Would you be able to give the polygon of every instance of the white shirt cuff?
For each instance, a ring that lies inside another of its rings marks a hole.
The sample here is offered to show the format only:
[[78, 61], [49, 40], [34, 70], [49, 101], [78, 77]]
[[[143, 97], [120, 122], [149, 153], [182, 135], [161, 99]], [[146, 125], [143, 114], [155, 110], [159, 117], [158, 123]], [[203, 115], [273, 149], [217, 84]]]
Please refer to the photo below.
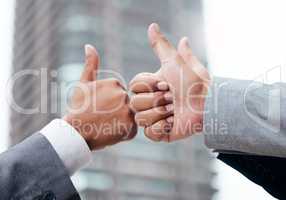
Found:
[[86, 165], [91, 159], [92, 155], [90, 150], [87, 144], [83, 138], [70, 124], [63, 120], [59, 119], [56, 119], [52, 121], [39, 132], [44, 135], [48, 140], [51, 144], [63, 162], [68, 171], [71, 176], [78, 170], [82, 167]]

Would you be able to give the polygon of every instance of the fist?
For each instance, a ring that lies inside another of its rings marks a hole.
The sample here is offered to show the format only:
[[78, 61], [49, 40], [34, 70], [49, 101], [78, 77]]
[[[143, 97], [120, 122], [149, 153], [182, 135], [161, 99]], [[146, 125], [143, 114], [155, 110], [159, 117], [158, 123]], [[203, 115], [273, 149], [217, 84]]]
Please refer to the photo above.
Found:
[[88, 44], [86, 47], [86, 65], [80, 81], [74, 90], [73, 96], [71, 98], [68, 114], [63, 118], [74, 127], [82, 136], [85, 139], [91, 150], [101, 149], [107, 146], [115, 144], [119, 142], [132, 139], [137, 134], [137, 127], [134, 121], [134, 117], [133, 113], [129, 107], [129, 97], [125, 89], [119, 81], [115, 79], [96, 80], [96, 76], [99, 63], [99, 58], [96, 49]]
[[174, 108], [172, 94], [169, 90], [169, 86], [166, 82], [161, 80], [156, 74], [150, 73], [141, 73], [136, 75], [130, 83], [130, 90], [136, 94], [131, 97], [130, 105], [136, 114], [135, 115], [135, 120], [138, 125], [144, 127], [144, 132], [145, 136], [154, 141], [160, 141], [164, 140], [170, 134], [173, 127], [174, 117]]

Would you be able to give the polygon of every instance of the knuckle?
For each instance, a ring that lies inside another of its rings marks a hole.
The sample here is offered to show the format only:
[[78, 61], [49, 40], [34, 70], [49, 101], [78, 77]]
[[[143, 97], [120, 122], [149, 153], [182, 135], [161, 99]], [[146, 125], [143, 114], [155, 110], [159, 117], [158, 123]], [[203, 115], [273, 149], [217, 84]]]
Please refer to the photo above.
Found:
[[120, 93], [123, 98], [128, 98], [129, 100], [129, 96], [127, 92], [128, 91], [123, 90], [122, 89]]
[[159, 82], [159, 80], [155, 74], [151, 73], [141, 73], [139, 74], [138, 74], [133, 78], [129, 84], [129, 89], [133, 92], [137, 93], [149, 91], [153, 91], [156, 86], [157, 82]]
[[159, 103], [159, 101], [161, 101], [163, 99], [164, 95], [164, 93], [160, 91], [156, 92], [155, 91], [153, 98], [154, 103]]
[[135, 114], [134, 118], [135, 122], [139, 125], [139, 123], [141, 119], [141, 115], [142, 114], [138, 113], [136, 114]]
[[137, 99], [136, 95], [134, 95], [130, 97], [130, 105], [135, 105], [137, 100]]
[[118, 79], [114, 78], [110, 78], [109, 81], [112, 85], [119, 86], [121, 85], [120, 81]]
[[167, 110], [165, 106], [162, 106], [154, 108], [153, 112], [154, 110], [154, 114], [155, 113], [159, 115], [163, 115], [164, 116], [167, 112]]
[[126, 105], [123, 107], [122, 114], [126, 119], [131, 118], [131, 112], [130, 108]]
[[163, 92], [159, 91], [158, 91], [154, 93], [154, 98], [160, 98], [163, 94]]
[[138, 82], [136, 78], [132, 79], [134, 80], [131, 80], [128, 86], [130, 91], [132, 92], [136, 92], [137, 90], [137, 88]]
[[129, 102], [129, 96], [127, 92], [123, 90], [119, 93], [119, 95], [120, 99], [125, 103], [123, 104], [128, 104]]
[[137, 110], [137, 106], [138, 98], [136, 95], [134, 95], [130, 97], [130, 107], [135, 110]]

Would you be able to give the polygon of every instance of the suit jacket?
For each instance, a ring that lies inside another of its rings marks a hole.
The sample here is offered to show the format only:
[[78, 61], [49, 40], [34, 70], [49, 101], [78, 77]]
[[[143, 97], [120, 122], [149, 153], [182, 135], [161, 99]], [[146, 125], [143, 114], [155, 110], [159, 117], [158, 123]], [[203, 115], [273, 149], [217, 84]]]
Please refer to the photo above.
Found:
[[39, 134], [34, 134], [34, 135], [25, 140], [21, 143], [0, 154], [0, 199], [7, 200], [51, 200], [55, 199], [60, 200], [65, 200], [80, 199], [80, 198], [70, 179], [69, 175], [64, 165], [51, 145], [43, 135]]
[[222, 152], [228, 151], [229, 153], [236, 152], [267, 156], [286, 157], [286, 83], [281, 83], [269, 85], [260, 83], [253, 81], [245, 81], [229, 79], [215, 78], [205, 103], [204, 126], [204, 132], [206, 145], [210, 148]]
[[286, 199], [286, 171], [285, 173], [286, 165], [286, 158], [279, 158], [262, 156], [244, 155], [221, 154], [217, 158], [221, 160], [232, 167], [237, 170], [249, 179], [255, 183], [261, 186], [268, 192], [273, 196], [278, 199]]

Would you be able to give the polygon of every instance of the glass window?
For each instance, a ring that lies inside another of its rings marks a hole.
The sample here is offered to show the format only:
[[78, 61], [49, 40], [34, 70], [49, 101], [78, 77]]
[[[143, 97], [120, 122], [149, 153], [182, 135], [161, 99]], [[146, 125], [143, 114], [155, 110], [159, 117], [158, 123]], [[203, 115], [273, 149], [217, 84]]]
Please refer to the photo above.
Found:
[[83, 64], [81, 63], [72, 63], [61, 66], [58, 70], [58, 76], [59, 80], [68, 82], [72, 81], [76, 81], [79, 80], [81, 73], [83, 69]]
[[163, 195], [174, 194], [175, 192], [175, 185], [173, 182], [161, 180], [142, 179], [134, 177], [126, 177], [122, 179], [120, 179], [120, 184], [118, 185], [120, 190], [127, 191], [140, 192], [144, 193], [146, 192], [154, 194]]
[[93, 16], [81, 15], [75, 15], [67, 18], [65, 24], [64, 28], [69, 31], [74, 32], [80, 32], [92, 30], [100, 30], [101, 26], [101, 20]]
[[68, 104], [68, 100], [72, 94], [72, 89], [75, 85], [79, 79], [82, 71], [83, 69], [83, 64], [79, 63], [72, 63], [64, 65], [58, 69], [58, 78], [60, 89], [60, 102], [59, 100], [60, 105], [60, 109], [62, 116], [65, 112]]
[[150, 142], [146, 143], [139, 142], [135, 141], [132, 142], [127, 145], [123, 144], [119, 146], [121, 147], [115, 148], [117, 149], [117, 153], [121, 155], [128, 156], [136, 158], [142, 158], [150, 160], [165, 161], [172, 161], [177, 159], [176, 155], [176, 151], [174, 147], [170, 146], [167, 146], [163, 144], [155, 144]]
[[101, 172], [94, 172], [96, 171], [91, 172], [85, 171], [84, 171], [77, 173], [72, 179], [73, 181], [74, 179], [77, 184], [76, 187], [80, 189], [82, 191], [86, 189], [106, 190], [107, 190], [111, 189], [114, 185], [114, 181], [112, 177], [109, 174]]

